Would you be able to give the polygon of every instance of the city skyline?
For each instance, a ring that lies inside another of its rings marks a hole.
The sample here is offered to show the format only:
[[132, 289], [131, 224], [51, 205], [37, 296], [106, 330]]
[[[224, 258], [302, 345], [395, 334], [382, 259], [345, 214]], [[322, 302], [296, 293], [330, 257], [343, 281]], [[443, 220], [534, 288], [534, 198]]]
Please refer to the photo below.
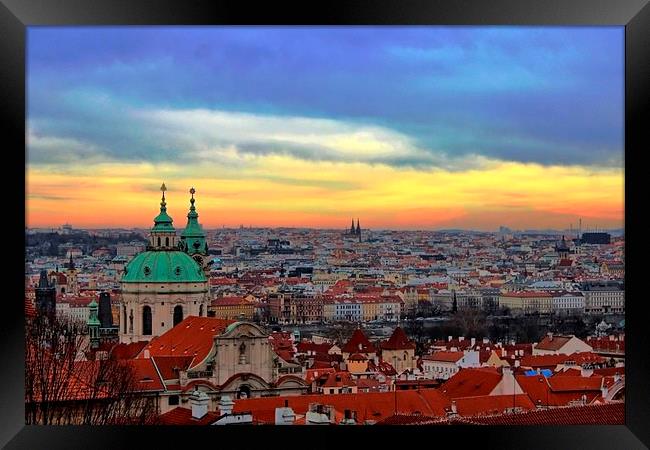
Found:
[[195, 186], [200, 223], [207, 228], [248, 226], [345, 229], [351, 217], [362, 219], [362, 229], [440, 229], [459, 228], [492, 231], [502, 225], [515, 229], [565, 229], [579, 220], [603, 228], [623, 228], [623, 27], [532, 28], [524, 27], [309, 28], [233, 27], [34, 28], [28, 29], [28, 81], [26, 220], [28, 227], [53, 227], [69, 221], [82, 228], [149, 227], [156, 211], [161, 181], [168, 185], [168, 210], [178, 226], [184, 224], [189, 204], [189, 187]]

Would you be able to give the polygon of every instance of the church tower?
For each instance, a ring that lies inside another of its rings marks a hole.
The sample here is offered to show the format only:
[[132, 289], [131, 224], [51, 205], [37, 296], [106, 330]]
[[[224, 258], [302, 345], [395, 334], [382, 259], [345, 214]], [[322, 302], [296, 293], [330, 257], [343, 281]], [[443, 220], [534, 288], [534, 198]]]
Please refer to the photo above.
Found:
[[90, 345], [92, 349], [96, 349], [99, 347], [100, 339], [99, 329], [101, 324], [98, 315], [98, 305], [94, 298], [88, 306], [89, 310], [89, 317], [86, 324], [88, 328], [90, 341]]
[[187, 224], [181, 235], [180, 249], [192, 257], [203, 269], [206, 274], [209, 274], [210, 267], [210, 259], [208, 255], [208, 246], [205, 233], [198, 221], [199, 214], [196, 211], [194, 195], [196, 191], [193, 187], [189, 191], [191, 195], [189, 211], [187, 215]]
[[35, 304], [40, 314], [48, 316], [52, 318], [56, 315], [56, 293], [55, 286], [48, 281], [47, 277], [47, 273], [45, 270], [41, 270], [40, 275], [39, 282], [35, 290]]
[[79, 295], [79, 289], [77, 279], [77, 271], [75, 265], [73, 261], [72, 254], [70, 254], [69, 261], [66, 265], [66, 271], [65, 273], [67, 281], [67, 292], [75, 295]]
[[189, 255], [179, 249], [180, 243], [175, 231], [171, 217], [167, 214], [165, 195], [166, 188], [164, 182], [160, 189], [163, 193], [160, 205], [160, 212], [154, 219], [154, 225], [151, 229], [147, 249], [133, 258], [126, 266], [121, 281], [121, 293], [119, 336], [121, 343], [130, 343], [149, 340], [162, 334], [178, 324], [187, 316], [206, 316], [210, 300], [208, 282], [202, 267]]
[[356, 234], [359, 239], [359, 242], [361, 242], [361, 230], [360, 226], [359, 219], [357, 219]]
[[164, 183], [163, 183], [160, 189], [162, 192], [162, 197], [160, 205], [160, 213], [154, 219], [154, 226], [151, 230], [147, 250], [176, 250], [178, 246], [177, 238], [175, 230], [173, 226], [173, 219], [167, 214], [165, 194], [167, 189]]
[[355, 230], [354, 219], [352, 219], [352, 225], [351, 223], [350, 233], [348, 234], [353, 235], [357, 234], [356, 233]]

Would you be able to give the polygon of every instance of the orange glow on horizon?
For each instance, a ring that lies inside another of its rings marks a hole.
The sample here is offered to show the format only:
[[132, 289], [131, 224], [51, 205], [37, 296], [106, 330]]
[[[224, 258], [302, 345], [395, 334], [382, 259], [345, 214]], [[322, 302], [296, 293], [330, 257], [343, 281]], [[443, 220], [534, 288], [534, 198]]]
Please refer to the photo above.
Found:
[[81, 228], [149, 228], [159, 208], [161, 182], [167, 185], [167, 207], [177, 229], [184, 227], [189, 206], [189, 187], [195, 186], [199, 220], [205, 228], [250, 226], [263, 227], [301, 227], [347, 229], [352, 218], [360, 218], [362, 228], [430, 229], [443, 228], [466, 228], [494, 230], [502, 225], [514, 228], [567, 228], [581, 217], [584, 223], [603, 228], [624, 226], [623, 171], [499, 162], [494, 162], [481, 169], [453, 172], [435, 169], [429, 171], [356, 163], [310, 162], [281, 156], [260, 157], [244, 169], [230, 169], [210, 164], [198, 167], [110, 164], [101, 164], [91, 167], [67, 168], [66, 172], [40, 167], [27, 167], [26, 217], [27, 227], [57, 227], [66, 222]]

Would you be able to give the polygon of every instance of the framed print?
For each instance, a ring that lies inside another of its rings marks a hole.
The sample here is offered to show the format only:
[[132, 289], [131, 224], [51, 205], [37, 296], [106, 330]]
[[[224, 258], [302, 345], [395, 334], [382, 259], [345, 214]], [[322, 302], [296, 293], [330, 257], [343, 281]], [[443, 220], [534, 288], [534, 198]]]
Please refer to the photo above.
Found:
[[412, 437], [425, 442], [445, 434], [463, 446], [469, 439], [501, 448], [539, 447], [642, 448], [648, 445], [648, 361], [638, 258], [641, 154], [648, 74], [648, 2], [490, 2], [379, 2], [323, 7], [320, 12], [219, 3], [163, 4], [61, 1], [56, 5], [2, 0], [4, 119], [12, 139], [10, 171], [25, 187], [24, 197], [8, 194], [25, 221], [11, 217], [7, 240], [25, 255], [24, 265], [8, 264], [8, 285], [20, 292], [7, 296], [3, 343], [7, 361], [3, 389], [7, 415], [2, 441], [9, 448], [131, 447], [142, 438], [164, 445], [217, 438], [245, 446], [377, 441], [408, 445]]

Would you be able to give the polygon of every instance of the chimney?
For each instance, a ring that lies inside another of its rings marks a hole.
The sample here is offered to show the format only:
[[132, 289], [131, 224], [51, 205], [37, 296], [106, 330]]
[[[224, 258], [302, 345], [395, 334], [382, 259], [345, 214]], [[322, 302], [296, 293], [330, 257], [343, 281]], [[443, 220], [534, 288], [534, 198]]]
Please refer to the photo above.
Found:
[[472, 348], [474, 347], [476, 343], [476, 340], [473, 336], [470, 341], [471, 342], [471, 346]]
[[[603, 383], [601, 389], [601, 394], [603, 398], [606, 398], [608, 395], [608, 387]], [[604, 377], [603, 380], [604, 382]]]
[[226, 395], [222, 395], [220, 399], [219, 406], [219, 413], [222, 415], [232, 414], [234, 406], [234, 403], [230, 396]]
[[514, 363], [515, 368], [521, 367], [520, 366], [520, 360], [515, 360]]
[[150, 351], [149, 349], [145, 349], [144, 352], [144, 357], [145, 359], [149, 359], [150, 357]]
[[207, 394], [201, 391], [195, 390], [190, 397], [190, 402], [192, 414], [192, 418], [196, 419], [200, 419], [207, 415], [209, 398]]
[[296, 416], [292, 408], [288, 407], [288, 401], [285, 398], [284, 407], [278, 408], [275, 409], [275, 425], [291, 425], [294, 423]]
[[485, 337], [483, 339], [483, 344], [487, 344], [485, 345], [489, 344], [489, 339]]
[[464, 340], [464, 336], [459, 336], [459, 339], [458, 337], [459, 342], [465, 341]]
[[582, 367], [581, 368], [581, 377], [590, 377], [593, 375], [594, 371], [593, 369], [589, 369]]
[[452, 341], [453, 336], [452, 338], [452, 336], [448, 336], [448, 340], [449, 342]]
[[552, 332], [548, 332], [547, 335], [549, 341], [552, 341], [553, 339], [553, 334]]
[[614, 382], [616, 383], [620, 381], [621, 380], [621, 376], [618, 372], [614, 374]]
[[452, 414], [457, 414], [457, 405], [455, 400], [452, 400], [451, 403], [451, 410]]

